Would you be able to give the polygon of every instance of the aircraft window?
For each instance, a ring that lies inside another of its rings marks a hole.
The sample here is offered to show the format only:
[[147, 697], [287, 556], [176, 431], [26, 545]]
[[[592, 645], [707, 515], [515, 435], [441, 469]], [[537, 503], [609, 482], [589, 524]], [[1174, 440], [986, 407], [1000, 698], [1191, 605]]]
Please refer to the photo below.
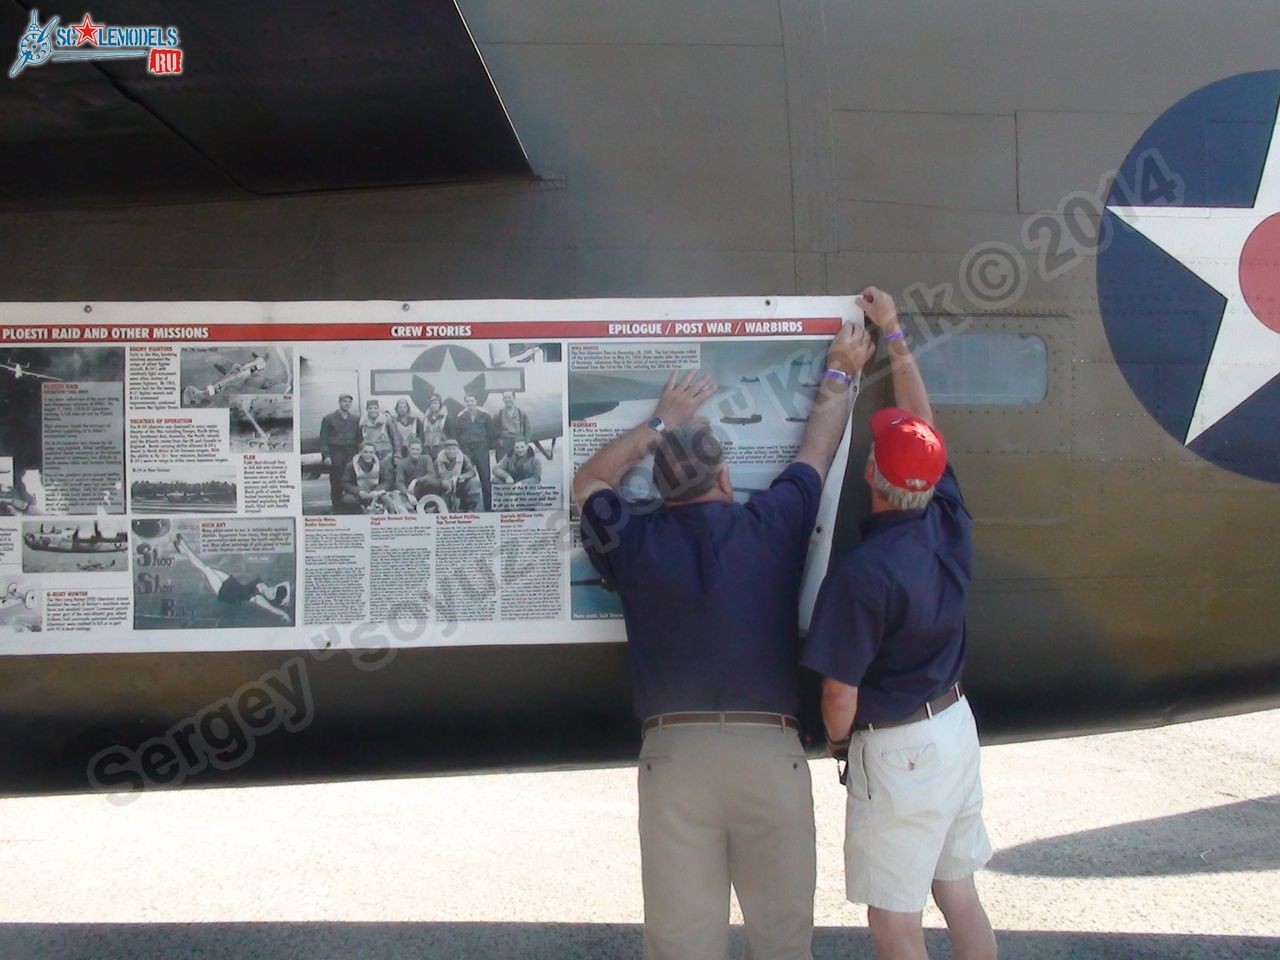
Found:
[[917, 351], [917, 362], [929, 391], [931, 402], [937, 405], [999, 405], [1004, 406], [1037, 404], [1045, 398], [1047, 390], [1047, 348], [1044, 340], [1032, 334], [1006, 333], [963, 333], [931, 343], [923, 350]]

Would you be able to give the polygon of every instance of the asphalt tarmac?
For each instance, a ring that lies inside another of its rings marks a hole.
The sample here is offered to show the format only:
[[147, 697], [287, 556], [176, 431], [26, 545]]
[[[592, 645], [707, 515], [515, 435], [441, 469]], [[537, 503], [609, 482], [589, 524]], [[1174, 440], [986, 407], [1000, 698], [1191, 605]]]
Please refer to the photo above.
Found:
[[[0, 800], [0, 959], [139, 958], [146, 960], [348, 960], [352, 958], [448, 958], [452, 960], [604, 960], [639, 957], [641, 912], [633, 771], [615, 769], [151, 794], [123, 806], [92, 796]], [[983, 754], [988, 826], [998, 854], [978, 881], [1006, 960], [1073, 958], [1280, 958], [1280, 710], [1154, 730], [987, 748]], [[842, 901], [842, 795], [831, 760], [813, 762], [819, 836], [816, 959], [872, 957], [862, 910]], [[933, 957], [950, 957], [939, 914], [925, 912]]]

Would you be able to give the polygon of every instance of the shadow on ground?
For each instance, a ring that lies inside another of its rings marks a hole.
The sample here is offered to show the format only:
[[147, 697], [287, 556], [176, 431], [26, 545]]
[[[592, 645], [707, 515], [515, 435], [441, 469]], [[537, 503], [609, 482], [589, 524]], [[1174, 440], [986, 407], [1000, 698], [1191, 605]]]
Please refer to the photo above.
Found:
[[[196, 960], [438, 960], [635, 960], [641, 955], [640, 927], [626, 924], [481, 923], [300, 923], [136, 924], [0, 924], [0, 956], [8, 960]], [[1280, 955], [1280, 938], [1184, 935], [1018, 931], [998, 933], [1002, 960], [1082, 960], [1187, 960], [1212, 957], [1216, 960], [1273, 960]], [[872, 944], [864, 928], [821, 928], [814, 934], [814, 960], [873, 958]], [[929, 949], [934, 958], [950, 958], [944, 934], [929, 930]], [[740, 931], [735, 930], [735, 955], [740, 953]]]
[[1280, 869], [1280, 794], [1181, 814], [1101, 828], [1034, 841], [998, 851], [988, 868], [1008, 874], [1053, 877], [1147, 877]]

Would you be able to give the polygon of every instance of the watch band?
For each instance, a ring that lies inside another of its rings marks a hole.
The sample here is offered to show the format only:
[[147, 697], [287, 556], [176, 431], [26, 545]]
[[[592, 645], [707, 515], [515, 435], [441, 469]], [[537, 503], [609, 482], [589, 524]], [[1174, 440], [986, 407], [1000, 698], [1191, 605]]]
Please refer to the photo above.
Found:
[[659, 416], [655, 415], [647, 421], [647, 425], [658, 433], [663, 434], [666, 427], [664, 422]]
[[885, 344], [900, 340], [905, 340], [907, 335], [903, 329], [899, 328], [891, 333], [884, 336], [882, 339]]

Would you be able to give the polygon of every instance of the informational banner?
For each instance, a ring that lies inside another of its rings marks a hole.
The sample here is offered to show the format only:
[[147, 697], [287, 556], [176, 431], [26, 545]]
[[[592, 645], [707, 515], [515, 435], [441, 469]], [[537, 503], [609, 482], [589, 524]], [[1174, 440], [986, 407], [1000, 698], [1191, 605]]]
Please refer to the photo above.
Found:
[[[702, 408], [723, 444], [737, 498], [763, 491], [798, 451], [831, 337], [847, 317], [862, 322], [851, 298], [711, 298], [674, 300], [392, 302], [0, 304], [0, 653], [140, 652], [617, 642], [625, 639], [618, 598], [592, 569], [583, 550], [571, 494], [573, 471], [608, 441], [649, 417], [671, 371], [701, 369], [719, 386]], [[801, 614], [806, 619], [828, 556], [839, 484], [828, 484], [810, 554]], [[652, 498], [651, 462], [624, 478], [624, 497]], [[847, 436], [830, 475], [843, 476]]]

